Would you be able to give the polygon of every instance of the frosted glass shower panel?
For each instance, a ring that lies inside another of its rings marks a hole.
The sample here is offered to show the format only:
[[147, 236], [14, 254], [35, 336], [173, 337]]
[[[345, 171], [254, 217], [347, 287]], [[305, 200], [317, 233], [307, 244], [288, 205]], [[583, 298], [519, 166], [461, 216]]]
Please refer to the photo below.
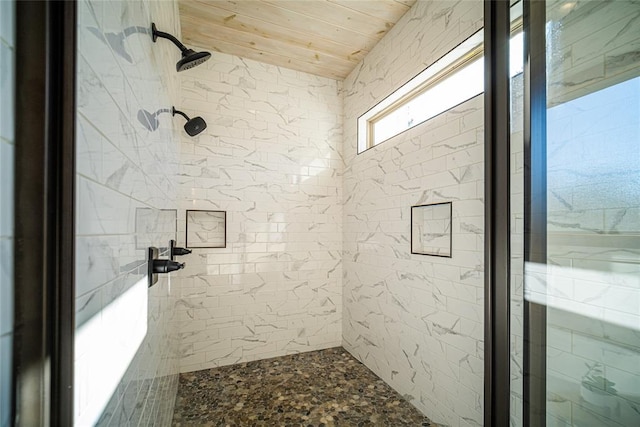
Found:
[[412, 206], [411, 211], [411, 253], [417, 254], [447, 257], [451, 257], [452, 250], [451, 247], [451, 235], [452, 203], [447, 201], [446, 203]]
[[190, 248], [222, 248], [226, 247], [226, 211], [188, 210], [186, 216], [186, 246]]

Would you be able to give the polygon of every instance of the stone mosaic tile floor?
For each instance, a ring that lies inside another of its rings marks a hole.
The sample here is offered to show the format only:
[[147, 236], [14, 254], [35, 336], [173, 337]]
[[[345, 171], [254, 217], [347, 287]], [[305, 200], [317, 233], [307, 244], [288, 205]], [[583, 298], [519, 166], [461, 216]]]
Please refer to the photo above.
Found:
[[173, 422], [173, 426], [302, 426], [306, 427], [357, 426], [434, 426], [422, 414], [390, 387], [341, 347], [181, 374]]

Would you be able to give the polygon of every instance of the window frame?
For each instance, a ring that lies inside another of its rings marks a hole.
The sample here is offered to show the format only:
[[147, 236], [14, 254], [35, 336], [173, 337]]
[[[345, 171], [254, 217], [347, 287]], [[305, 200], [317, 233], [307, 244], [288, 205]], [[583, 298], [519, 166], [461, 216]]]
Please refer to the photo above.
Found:
[[[374, 145], [374, 134], [373, 129], [375, 123], [395, 111], [433, 87], [459, 69], [473, 60], [483, 53], [483, 29], [480, 29], [421, 71], [405, 83], [393, 90], [384, 98], [357, 118], [357, 154], [360, 154], [410, 129], [406, 129]], [[412, 126], [412, 128], [430, 119], [428, 118]]]
[[[456, 59], [444, 69], [422, 82], [415, 88], [405, 95], [374, 115], [366, 121], [367, 127], [367, 133], [366, 138], [367, 148], [370, 148], [388, 140], [420, 124], [453, 107], [441, 111], [435, 115], [418, 122], [410, 127], [376, 143], [375, 140], [375, 125], [380, 121], [395, 112], [404, 107], [411, 102], [450, 77], [452, 77], [459, 71], [476, 60], [482, 57], [484, 50], [482, 44]], [[415, 77], [418, 78], [422, 73]], [[472, 96], [466, 99], [474, 97]]]
[[[476, 60], [484, 56], [484, 27], [478, 30], [445, 54], [400, 86], [395, 89], [380, 101], [357, 118], [357, 132], [356, 151], [358, 155], [363, 153], [453, 108], [458, 104], [442, 110], [381, 141], [375, 142], [375, 127], [376, 123], [398, 110]], [[511, 7], [510, 40], [523, 30], [522, 14], [522, 4], [519, 2]], [[484, 92], [484, 90], [478, 94], [472, 95], [461, 102], [466, 101]]]

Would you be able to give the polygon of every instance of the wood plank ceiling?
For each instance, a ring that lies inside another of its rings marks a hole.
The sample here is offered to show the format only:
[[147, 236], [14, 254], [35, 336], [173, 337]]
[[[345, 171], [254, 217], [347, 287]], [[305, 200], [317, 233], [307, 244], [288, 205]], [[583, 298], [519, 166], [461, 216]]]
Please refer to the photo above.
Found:
[[237, 0], [233, 1], [217, 0], [180, 0], [179, 4], [183, 43], [190, 46], [234, 55], [313, 74], [336, 79], [344, 79], [361, 60], [409, 9], [417, 0]]

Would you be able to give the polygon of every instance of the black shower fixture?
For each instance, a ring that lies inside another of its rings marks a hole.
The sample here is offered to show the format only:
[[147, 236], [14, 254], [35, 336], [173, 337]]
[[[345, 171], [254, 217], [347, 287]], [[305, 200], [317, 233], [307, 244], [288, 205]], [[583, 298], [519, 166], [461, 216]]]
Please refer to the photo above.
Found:
[[188, 48], [184, 45], [174, 36], [168, 33], [158, 31], [154, 23], [152, 23], [152, 38], [155, 43], [158, 37], [167, 39], [173, 42], [182, 52], [182, 59], [177, 62], [176, 69], [178, 72], [200, 65], [211, 57], [210, 53], [205, 51], [197, 52]]
[[205, 130], [207, 126], [206, 122], [200, 117], [189, 118], [184, 112], [175, 109], [175, 106], [170, 109], [164, 108], [165, 109], [160, 109], [153, 113], [148, 112], [147, 110], [142, 109], [138, 111], [138, 115], [137, 117], [140, 123], [149, 131], [154, 131], [158, 129], [160, 123], [158, 119], [158, 115], [165, 113], [171, 113], [173, 117], [177, 114], [185, 118], [187, 122], [184, 126], [185, 131], [191, 136], [195, 136]]
[[175, 107], [172, 107], [172, 115], [175, 116], [176, 114], [180, 115], [186, 119], [187, 121], [184, 127], [187, 134], [192, 137], [197, 135], [206, 129], [207, 125], [203, 118], [198, 116], [191, 119], [185, 113], [175, 109]]

